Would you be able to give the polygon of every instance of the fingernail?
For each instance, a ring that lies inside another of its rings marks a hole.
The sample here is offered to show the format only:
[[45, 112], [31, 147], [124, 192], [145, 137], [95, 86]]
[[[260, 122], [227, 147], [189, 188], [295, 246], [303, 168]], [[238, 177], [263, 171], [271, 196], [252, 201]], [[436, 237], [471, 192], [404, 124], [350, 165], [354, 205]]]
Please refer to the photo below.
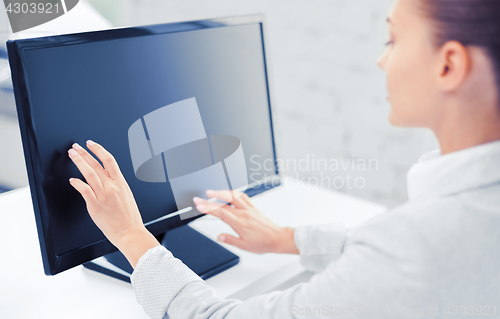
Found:
[[196, 206], [198, 210], [203, 210], [205, 207], [205, 205], [198, 205]]
[[72, 157], [76, 155], [77, 155], [77, 153], [74, 149], [70, 149], [68, 152], [70, 157]]
[[197, 202], [200, 201], [201, 198], [197, 197], [193, 197], [193, 201]]
[[91, 140], [89, 140], [88, 139], [87, 144], [91, 146], [95, 144], [97, 144]]
[[71, 183], [73, 179], [74, 178], [70, 178], [69, 181]]
[[220, 235], [218, 238], [220, 241], [225, 242], [226, 241], [226, 237], [224, 235]]
[[207, 195], [209, 195], [209, 196], [214, 194], [214, 190], [209, 189], [209, 190], [206, 191]]
[[77, 143], [75, 143], [72, 145], [73, 149], [77, 150], [77, 151], [82, 149], [80, 145]]

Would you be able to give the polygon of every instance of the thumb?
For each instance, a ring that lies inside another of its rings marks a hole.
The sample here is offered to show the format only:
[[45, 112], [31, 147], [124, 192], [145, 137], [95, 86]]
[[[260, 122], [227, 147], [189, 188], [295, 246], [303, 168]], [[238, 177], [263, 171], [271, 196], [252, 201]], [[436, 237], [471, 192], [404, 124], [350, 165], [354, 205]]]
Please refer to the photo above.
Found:
[[246, 242], [241, 239], [242, 238], [237, 237], [227, 234], [221, 234], [218, 236], [218, 240], [233, 246], [246, 250], [246, 246], [247, 246]]

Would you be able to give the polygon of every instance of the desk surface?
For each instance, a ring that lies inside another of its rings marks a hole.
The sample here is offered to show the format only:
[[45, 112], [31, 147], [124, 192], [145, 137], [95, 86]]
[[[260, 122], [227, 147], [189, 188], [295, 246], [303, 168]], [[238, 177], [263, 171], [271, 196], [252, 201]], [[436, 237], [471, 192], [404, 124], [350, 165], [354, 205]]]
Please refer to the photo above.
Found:
[[[136, 301], [131, 285], [126, 283], [79, 266], [54, 276], [44, 275], [31, 198], [28, 187], [0, 195], [0, 318], [148, 318]], [[305, 224], [319, 224], [337, 221], [344, 221], [350, 226], [354, 226], [374, 215], [385, 210], [385, 207], [337, 192], [312, 187], [286, 178], [285, 185], [254, 197], [253, 201], [260, 210], [278, 225], [294, 227]], [[214, 288], [219, 296], [243, 299], [271, 290], [304, 271], [299, 262], [299, 257], [295, 255], [273, 254], [260, 255], [246, 252], [225, 244], [221, 244], [240, 256], [240, 264], [206, 281]], [[214, 240], [222, 232], [234, 233], [231, 228], [218, 219], [211, 216], [204, 216], [191, 223], [192, 227]]]

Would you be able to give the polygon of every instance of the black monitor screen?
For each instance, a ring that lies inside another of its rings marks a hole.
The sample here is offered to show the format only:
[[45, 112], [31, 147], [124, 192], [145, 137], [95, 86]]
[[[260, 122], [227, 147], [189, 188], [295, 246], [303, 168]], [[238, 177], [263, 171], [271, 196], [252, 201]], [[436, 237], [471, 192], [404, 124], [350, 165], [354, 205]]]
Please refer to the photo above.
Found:
[[[161, 217], [178, 211], [178, 204], [168, 175], [183, 173], [169, 171], [167, 177], [151, 169], [141, 170], [141, 147], [145, 145], [158, 153], [200, 138], [204, 131], [207, 136], [231, 136], [239, 140], [243, 153], [249, 185], [276, 175], [274, 147], [262, 28], [262, 22], [237, 25], [215, 24], [198, 28], [196, 23], [177, 24], [176, 32], [158, 32], [158, 26], [112, 30], [80, 34], [76, 37], [66, 36], [9, 42], [10, 56], [24, 146], [46, 273], [53, 274], [115, 250], [88, 216], [83, 198], [69, 185], [68, 178], [82, 176], [67, 156], [67, 151], [75, 141], [83, 146], [88, 139], [98, 142], [114, 155], [133, 192], [144, 221], [153, 233], [157, 234], [186, 223], [192, 219], [183, 219], [178, 215], [156, 222]], [[181, 112], [188, 104], [201, 120], [193, 124], [175, 112], [161, 115], [158, 110], [170, 105], [179, 105]], [[156, 129], [178, 143], [170, 147], [154, 144], [154, 120]], [[196, 161], [197, 153], [184, 148], [183, 153], [187, 161]], [[168, 165], [165, 153], [158, 156], [157, 165]], [[152, 142], [148, 144], [141, 144], [142, 134]], [[183, 30], [182, 26], [189, 26], [190, 30]]]

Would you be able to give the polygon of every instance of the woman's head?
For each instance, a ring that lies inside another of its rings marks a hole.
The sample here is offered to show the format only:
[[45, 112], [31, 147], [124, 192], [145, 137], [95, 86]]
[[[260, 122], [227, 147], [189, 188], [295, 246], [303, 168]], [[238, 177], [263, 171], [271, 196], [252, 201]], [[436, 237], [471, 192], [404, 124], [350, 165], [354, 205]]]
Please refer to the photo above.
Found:
[[390, 117], [391, 123], [398, 126], [419, 127], [427, 127], [436, 131], [456, 118], [467, 117], [467, 113], [495, 112], [500, 117], [499, 93], [500, 89], [500, 0], [397, 0], [388, 19], [391, 37], [386, 53], [379, 59], [379, 66], [386, 71], [390, 103], [392, 107]]
[[497, 87], [500, 88], [500, 1], [496, 0], [418, 0], [417, 3], [424, 16], [430, 20], [433, 30], [433, 38], [435, 47], [440, 47], [449, 41], [455, 40], [466, 46], [475, 46], [483, 49], [488, 56], [492, 61]]

